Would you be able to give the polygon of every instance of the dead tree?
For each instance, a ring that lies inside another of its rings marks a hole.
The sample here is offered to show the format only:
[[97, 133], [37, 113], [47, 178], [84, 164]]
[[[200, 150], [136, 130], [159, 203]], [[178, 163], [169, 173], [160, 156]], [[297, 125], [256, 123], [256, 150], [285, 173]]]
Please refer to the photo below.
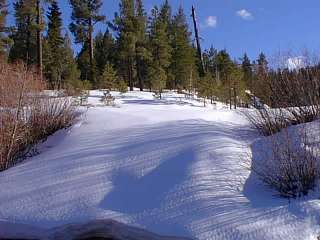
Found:
[[197, 50], [200, 63], [200, 76], [204, 76], [205, 75], [205, 71], [203, 59], [201, 46], [200, 42], [198, 26], [197, 22], [195, 9], [193, 5], [192, 7], [192, 16], [194, 25], [195, 39], [196, 37]]

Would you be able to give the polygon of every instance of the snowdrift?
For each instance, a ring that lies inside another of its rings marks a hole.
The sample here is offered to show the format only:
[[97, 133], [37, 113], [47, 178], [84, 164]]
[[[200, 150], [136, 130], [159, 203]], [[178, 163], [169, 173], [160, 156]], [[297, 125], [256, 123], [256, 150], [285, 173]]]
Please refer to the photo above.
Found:
[[[317, 197], [289, 202], [276, 197], [240, 163], [252, 152], [250, 146], [261, 138], [240, 113], [228, 110], [223, 104], [209, 105], [205, 109], [202, 103], [190, 99], [185, 101], [184, 96], [173, 93], [165, 94], [162, 100], [154, 99], [152, 93], [129, 92], [125, 94], [113, 93], [116, 98], [116, 107], [106, 107], [101, 105], [100, 98], [102, 94], [98, 90], [90, 93], [88, 109], [77, 124], [67, 131], [60, 131], [41, 145], [40, 154], [0, 174], [0, 218], [7, 222], [22, 223], [33, 227], [35, 231], [62, 230], [61, 236], [66, 236], [63, 228], [71, 223], [71, 234], [77, 225], [95, 221], [99, 219], [118, 223], [113, 227], [133, 226], [120, 231], [124, 234], [140, 234], [141, 229], [165, 236], [187, 237], [202, 240], [218, 239], [235, 240], [315, 240], [320, 233], [319, 222], [320, 203]], [[0, 235], [6, 233], [7, 227], [1, 227]]]

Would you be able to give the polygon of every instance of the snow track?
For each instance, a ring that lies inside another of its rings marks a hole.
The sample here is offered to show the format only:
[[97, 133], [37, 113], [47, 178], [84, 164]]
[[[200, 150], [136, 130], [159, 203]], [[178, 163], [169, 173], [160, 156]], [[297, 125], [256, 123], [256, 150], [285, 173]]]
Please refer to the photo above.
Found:
[[[258, 135], [250, 129], [246, 120], [238, 112], [226, 110], [223, 106], [203, 108], [201, 103], [190, 101], [183, 101], [174, 95], [167, 95], [164, 100], [153, 100], [152, 94], [135, 92], [116, 97], [119, 108], [97, 107], [90, 108], [80, 122], [69, 130], [57, 133], [41, 146], [41, 154], [7, 171], [0, 174], [0, 218], [6, 221], [32, 225], [41, 228], [51, 228], [70, 223], [84, 222], [97, 219], [112, 219], [164, 235], [184, 236], [199, 239], [278, 239], [315, 239], [319, 231], [315, 212], [320, 208], [318, 200], [289, 203], [275, 198], [241, 165], [250, 152], [250, 146]], [[92, 104], [98, 104], [98, 97], [93, 97], [89, 99]], [[91, 95], [100, 95], [97, 91]], [[3, 231], [0, 224], [0, 236]]]

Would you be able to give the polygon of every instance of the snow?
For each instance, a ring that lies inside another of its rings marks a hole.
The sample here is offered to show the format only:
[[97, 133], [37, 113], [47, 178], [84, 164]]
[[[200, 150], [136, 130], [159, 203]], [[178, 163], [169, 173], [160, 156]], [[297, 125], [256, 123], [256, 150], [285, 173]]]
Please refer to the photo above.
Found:
[[278, 239], [316, 239], [320, 232], [319, 221], [320, 201], [315, 197], [288, 202], [278, 198], [257, 180], [256, 176], [243, 166], [243, 162], [250, 158], [258, 140], [262, 141], [257, 132], [253, 130], [243, 115], [237, 111], [231, 111], [221, 103], [204, 107], [202, 102], [184, 99], [182, 95], [167, 92], [162, 100], [155, 100], [152, 93], [135, 91], [124, 94], [112, 92], [116, 98], [115, 107], [106, 107], [100, 102], [101, 92], [92, 90], [89, 99], [89, 106], [77, 124], [70, 129], [58, 132], [41, 145], [40, 154], [0, 174], [0, 223], [0, 237], [15, 233], [14, 225], [21, 230], [25, 223], [43, 231], [72, 223], [82, 223], [102, 219], [110, 219], [162, 235], [207, 239]]

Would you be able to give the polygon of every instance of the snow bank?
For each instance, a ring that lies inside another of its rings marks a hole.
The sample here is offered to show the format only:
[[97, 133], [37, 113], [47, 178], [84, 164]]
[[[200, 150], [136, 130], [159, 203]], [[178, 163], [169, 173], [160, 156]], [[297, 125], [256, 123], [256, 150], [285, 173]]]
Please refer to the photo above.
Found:
[[[0, 174], [0, 218], [10, 222], [19, 222], [43, 229], [59, 228], [67, 224], [79, 224], [100, 219], [111, 219], [115, 221], [162, 235], [185, 237], [203, 240], [211, 239], [250, 240], [263, 239], [273, 240], [283, 239], [288, 240], [315, 239], [320, 230], [318, 223], [320, 205], [317, 199], [289, 203], [283, 200], [277, 199], [242, 166], [242, 161], [251, 150], [249, 146], [258, 138], [258, 134], [252, 130], [245, 118], [236, 111], [230, 111], [223, 104], [209, 105], [204, 108], [202, 103], [192, 100], [185, 100], [182, 96], [175, 93], [165, 94], [163, 100], [155, 100], [152, 93], [133, 92], [124, 94], [115, 93], [117, 107], [105, 107], [100, 104], [101, 92], [92, 91], [89, 98], [90, 107], [80, 121], [68, 131], [61, 131], [43, 144], [39, 155], [7, 171]], [[0, 234], [5, 231], [0, 227]]]

